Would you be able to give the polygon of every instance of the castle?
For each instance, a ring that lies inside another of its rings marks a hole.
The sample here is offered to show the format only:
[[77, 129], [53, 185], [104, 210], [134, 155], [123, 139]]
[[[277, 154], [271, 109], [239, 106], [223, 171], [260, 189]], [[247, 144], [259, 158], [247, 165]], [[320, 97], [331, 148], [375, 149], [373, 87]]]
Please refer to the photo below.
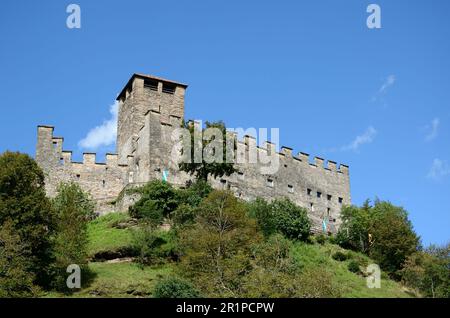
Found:
[[[101, 214], [113, 211], [123, 211], [137, 199], [127, 194], [127, 189], [144, 184], [149, 181], [162, 178], [177, 186], [184, 186], [192, 177], [178, 169], [178, 163], [174, 161], [170, 155], [175, 143], [171, 137], [174, 129], [179, 128], [184, 118], [184, 98], [187, 85], [153, 76], [141, 74], [133, 74], [117, 98], [119, 106], [117, 132], [117, 154], [106, 154], [106, 161], [102, 163], [97, 162], [96, 153], [83, 153], [83, 162], [72, 162], [72, 152], [63, 149], [63, 138], [54, 136], [54, 126], [38, 125], [38, 137], [36, 155], [36, 161], [45, 173], [46, 189], [49, 196], [54, 196], [59, 182], [74, 181], [91, 194], [96, 203], [96, 211]], [[341, 221], [340, 214], [342, 206], [351, 204], [348, 166], [330, 161], [324, 167], [324, 159], [315, 156], [312, 164], [308, 154], [300, 152], [297, 156], [293, 156], [291, 148], [283, 147], [276, 153], [274, 143], [266, 142], [263, 147], [256, 146], [256, 139], [246, 135], [243, 140], [236, 141], [244, 152], [255, 149], [258, 155], [269, 153], [279, 159], [279, 167], [274, 174], [261, 173], [260, 163], [235, 163], [237, 172], [229, 176], [208, 180], [214, 188], [231, 190], [237, 197], [247, 200], [262, 197], [270, 200], [279, 197], [287, 197], [297, 204], [308, 209], [314, 232], [326, 231], [335, 233]]]

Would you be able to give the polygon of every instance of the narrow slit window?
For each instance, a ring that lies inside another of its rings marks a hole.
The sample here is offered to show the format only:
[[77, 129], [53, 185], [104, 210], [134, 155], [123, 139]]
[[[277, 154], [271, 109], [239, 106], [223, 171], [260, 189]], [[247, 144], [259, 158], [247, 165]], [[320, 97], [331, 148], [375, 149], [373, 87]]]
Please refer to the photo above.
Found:
[[313, 213], [314, 211], [314, 204], [312, 203], [310, 203], [310, 208]]

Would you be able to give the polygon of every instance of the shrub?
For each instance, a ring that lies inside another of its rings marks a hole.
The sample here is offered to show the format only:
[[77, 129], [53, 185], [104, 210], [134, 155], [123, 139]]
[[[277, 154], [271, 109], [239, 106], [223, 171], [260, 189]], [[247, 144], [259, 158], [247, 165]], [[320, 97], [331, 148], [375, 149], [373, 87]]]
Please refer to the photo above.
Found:
[[315, 238], [317, 243], [321, 245], [325, 244], [327, 240], [327, 237], [323, 234], [318, 234]]
[[286, 198], [281, 199], [277, 199], [272, 202], [271, 205], [275, 226], [278, 231], [288, 238], [297, 240], [306, 241], [310, 233], [310, 221], [307, 215], [307, 211], [303, 208], [296, 205], [293, 202]]
[[332, 257], [334, 260], [341, 261], [341, 262], [347, 260], [349, 257], [349, 255], [340, 251], [338, 251], [332, 255]]
[[176, 277], [169, 277], [171, 278], [166, 278], [159, 281], [156, 285], [153, 292], [153, 296], [156, 298], [196, 298], [200, 297], [199, 291], [189, 282], [183, 279]]
[[178, 191], [178, 195], [180, 203], [183, 203], [192, 207], [197, 207], [201, 202], [205, 198], [212, 192], [212, 188], [206, 181], [202, 180], [198, 180], [192, 183], [189, 183], [187, 188]]
[[8, 220], [0, 228], [0, 298], [13, 297], [30, 297], [35, 296], [37, 289], [33, 282], [35, 277], [34, 273], [29, 271], [30, 266], [28, 258], [25, 256], [29, 254], [28, 248], [21, 240], [19, 235], [15, 233], [12, 222]]
[[51, 237], [54, 232], [54, 219], [51, 212], [50, 202], [46, 197], [44, 185], [44, 174], [33, 159], [25, 154], [6, 152], [0, 155], [0, 229], [8, 221], [13, 228], [12, 231], [19, 236], [18, 240], [28, 247], [23, 255], [28, 261], [25, 270], [30, 273], [36, 274], [35, 283], [42, 286], [47, 286], [50, 279], [50, 266], [52, 262]]
[[94, 215], [94, 204], [87, 193], [83, 192], [79, 185], [75, 183], [69, 183], [65, 184], [60, 184], [57, 190], [57, 195], [52, 201], [52, 206], [56, 220], [56, 236], [54, 242], [54, 249], [56, 273], [56, 277], [54, 285], [59, 290], [69, 291], [66, 285], [66, 279], [67, 275], [66, 270], [67, 266], [71, 264], [78, 264], [82, 269], [83, 274], [87, 269], [87, 246], [88, 242], [87, 227], [88, 221], [92, 219]]
[[160, 248], [166, 243], [165, 239], [159, 235], [159, 232], [155, 228], [150, 225], [144, 224], [140, 229], [133, 231], [133, 240], [132, 244], [134, 253], [136, 255], [136, 262], [142, 266], [147, 265], [151, 265], [158, 264], [163, 262], [163, 257], [160, 252]]
[[360, 264], [355, 260], [351, 260], [348, 265], [348, 270], [351, 272], [356, 273], [360, 273]]
[[249, 216], [250, 216], [256, 219], [259, 227], [265, 236], [268, 237], [277, 231], [276, 226], [272, 209], [271, 205], [265, 200], [261, 198], [257, 198], [257, 199], [249, 203], [248, 202]]
[[141, 197], [134, 205], [129, 208], [130, 215], [137, 218], [144, 218], [148, 217], [152, 220], [158, 220], [160, 215], [167, 217], [169, 213], [176, 209], [179, 203], [175, 189], [168, 183], [163, 181], [154, 180], [142, 187], [134, 190], [135, 191], [141, 194]]
[[196, 209], [190, 205], [184, 203], [179, 205], [175, 211], [171, 213], [171, 219], [173, 220], [174, 224], [178, 226], [189, 225], [193, 223], [196, 215]]

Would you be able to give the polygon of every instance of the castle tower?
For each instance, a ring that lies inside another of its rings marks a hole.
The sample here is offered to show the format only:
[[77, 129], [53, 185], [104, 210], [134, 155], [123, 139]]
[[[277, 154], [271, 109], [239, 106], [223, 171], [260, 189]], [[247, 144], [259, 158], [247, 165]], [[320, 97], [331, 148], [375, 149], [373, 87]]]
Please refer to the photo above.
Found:
[[149, 111], [156, 112], [161, 114], [160, 119], [161, 124], [170, 124], [171, 118], [176, 118], [180, 120], [184, 119], [184, 96], [187, 85], [153, 76], [134, 73], [117, 98], [119, 105], [117, 135], [117, 151], [120, 163], [126, 164], [128, 156], [132, 155], [136, 147], [136, 141], [140, 130], [145, 123], [145, 116]]

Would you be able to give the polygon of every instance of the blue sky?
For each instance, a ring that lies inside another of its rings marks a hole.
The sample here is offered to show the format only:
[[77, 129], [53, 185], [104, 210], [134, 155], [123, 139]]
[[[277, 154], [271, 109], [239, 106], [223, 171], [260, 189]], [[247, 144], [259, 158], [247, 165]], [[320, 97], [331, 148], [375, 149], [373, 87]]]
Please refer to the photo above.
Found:
[[[0, 16], [0, 108], [0, 150], [17, 150], [34, 155], [37, 124], [56, 125], [56, 135], [65, 136], [65, 149], [74, 150], [74, 159], [81, 159], [83, 140], [89, 131], [111, 119], [110, 108], [116, 96], [133, 72], [153, 74], [189, 84], [186, 99], [186, 117], [207, 120], [224, 120], [229, 127], [279, 127], [281, 144], [350, 166], [352, 200], [356, 205], [376, 196], [408, 209], [415, 228], [425, 244], [447, 242], [450, 238], [450, 1], [356, 1], [170, 1], [2, 1]], [[366, 7], [373, 2], [381, 6], [382, 29], [368, 29]], [[70, 2], [81, 6], [81, 29], [68, 29], [66, 7]], [[114, 149], [114, 145], [98, 147], [98, 154]]]

